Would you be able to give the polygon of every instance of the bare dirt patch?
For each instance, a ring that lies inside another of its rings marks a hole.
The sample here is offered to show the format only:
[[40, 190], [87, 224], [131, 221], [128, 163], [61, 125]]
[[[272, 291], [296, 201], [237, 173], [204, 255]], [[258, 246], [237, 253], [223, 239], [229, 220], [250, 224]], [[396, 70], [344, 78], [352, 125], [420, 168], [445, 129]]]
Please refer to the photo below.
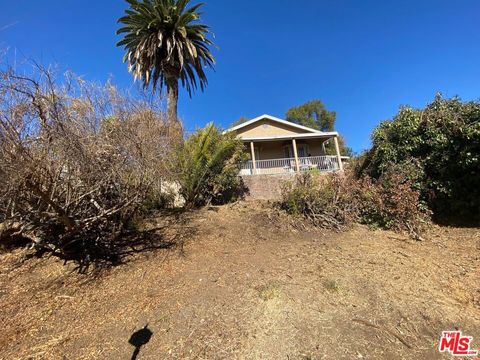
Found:
[[[441, 330], [458, 328], [474, 338], [473, 346], [480, 349], [480, 229], [434, 227], [421, 243], [391, 232], [373, 231], [359, 225], [344, 233], [333, 233], [304, 226], [293, 226], [292, 218], [272, 212], [266, 204], [248, 202], [204, 209], [184, 215], [187, 224], [196, 230], [181, 247], [136, 254], [126, 264], [113, 268], [101, 276], [95, 277], [68, 273], [63, 263], [52, 258], [23, 260], [23, 250], [0, 256], [0, 359], [130, 359], [135, 348], [129, 341], [133, 333], [147, 326], [153, 334], [139, 350], [138, 359], [221, 359], [225, 358], [258, 359], [386, 358], [391, 359], [442, 358], [436, 349]], [[164, 220], [152, 219], [150, 226], [156, 226]]]

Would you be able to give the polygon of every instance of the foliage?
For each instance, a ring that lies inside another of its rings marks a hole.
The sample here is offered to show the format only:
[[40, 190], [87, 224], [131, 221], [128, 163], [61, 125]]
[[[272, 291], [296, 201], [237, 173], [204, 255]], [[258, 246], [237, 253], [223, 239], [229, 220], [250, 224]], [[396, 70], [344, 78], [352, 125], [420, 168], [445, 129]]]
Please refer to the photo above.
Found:
[[242, 189], [241, 179], [238, 175], [241, 163], [245, 160], [243, 145], [232, 133], [224, 134], [212, 124], [208, 124], [205, 128], [197, 130], [194, 134], [189, 137], [178, 151], [176, 165], [181, 188], [181, 194], [185, 199], [187, 207], [199, 206], [210, 203], [223, 203], [235, 198]]
[[[321, 100], [312, 100], [300, 105], [289, 109], [286, 114], [286, 120], [305, 126], [325, 132], [334, 131], [336, 118], [336, 112], [327, 110]], [[351, 148], [347, 147], [343, 137], [339, 136], [339, 146], [341, 155], [352, 156], [353, 153]], [[337, 154], [336, 153], [333, 142], [326, 144], [326, 154], [331, 155]]]
[[420, 190], [421, 196], [438, 217], [456, 215], [471, 218], [479, 222], [480, 216], [480, 101], [463, 102], [458, 98], [446, 99], [438, 94], [433, 102], [421, 110], [403, 106], [393, 120], [383, 122], [375, 130], [372, 137], [373, 146], [364, 156], [356, 171], [360, 176], [366, 174], [378, 179], [395, 164], [397, 168], [406, 168], [413, 188]]
[[141, 78], [145, 87], [150, 85], [154, 88], [167, 86], [169, 107], [168, 116], [171, 121], [172, 110], [176, 119], [176, 105], [178, 98], [178, 79], [190, 95], [199, 86], [203, 90], [208, 81], [204, 71], [204, 67], [213, 67], [215, 61], [209, 49], [213, 42], [206, 37], [210, 32], [208, 25], [198, 23], [200, 16], [199, 9], [202, 4], [198, 4], [187, 8], [190, 0], [127, 0], [130, 6], [125, 12], [125, 16], [121, 17], [118, 22], [123, 24], [116, 34], [125, 34], [123, 39], [116, 46], [123, 46], [126, 52], [124, 58], [129, 64], [129, 70], [133, 73], [135, 78]]
[[0, 72], [0, 224], [20, 224], [17, 232], [35, 242], [37, 249], [50, 252], [63, 258], [76, 260], [84, 269], [91, 262], [114, 262], [117, 257], [117, 242], [124, 230], [124, 226], [139, 209], [148, 195], [153, 196], [159, 188], [159, 182], [165, 173], [164, 161], [169, 155], [169, 146], [165, 134], [165, 123], [152, 106], [140, 101], [132, 101], [118, 93], [114, 87], [108, 84], [102, 87], [68, 75], [59, 82], [49, 71], [40, 68], [35, 76], [18, 75], [11, 71]]
[[343, 175], [336, 174], [324, 175], [305, 174], [299, 175], [292, 183], [287, 183], [282, 192], [281, 208], [292, 214], [305, 216], [317, 226], [328, 228], [341, 229], [355, 222], [366, 224], [371, 226], [407, 232], [413, 236], [418, 237], [429, 218], [429, 212], [419, 200], [419, 193], [412, 189], [410, 182], [399, 172], [384, 173], [377, 181], [368, 177], [357, 179], [351, 174]]
[[[339, 148], [341, 156], [346, 156], [353, 157], [354, 153], [352, 149], [346, 145], [346, 141], [342, 135], [339, 135], [337, 139], [338, 139]], [[336, 155], [336, 151], [334, 145], [333, 140], [329, 140], [326, 144], [325, 149], [325, 154], [328, 155]]]
[[241, 116], [240, 118], [235, 121], [229, 126], [230, 128], [233, 127], [237, 126], [250, 120], [250, 119], [244, 116]]
[[293, 107], [288, 110], [286, 114], [286, 119], [291, 122], [323, 131], [333, 131], [336, 117], [336, 113], [333, 111], [328, 111], [320, 100], [311, 100], [299, 106]]

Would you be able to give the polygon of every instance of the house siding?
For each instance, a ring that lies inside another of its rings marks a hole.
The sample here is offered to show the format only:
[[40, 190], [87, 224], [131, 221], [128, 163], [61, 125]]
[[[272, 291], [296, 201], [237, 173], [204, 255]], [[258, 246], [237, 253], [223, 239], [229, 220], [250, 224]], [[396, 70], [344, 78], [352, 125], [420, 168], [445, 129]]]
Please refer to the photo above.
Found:
[[241, 138], [246, 137], [254, 137], [273, 136], [290, 135], [310, 133], [309, 131], [304, 130], [293, 127], [288, 125], [275, 122], [268, 119], [263, 119], [244, 127], [237, 130], [237, 133]]
[[[255, 142], [254, 144], [255, 148], [258, 148], [259, 159], [255, 160], [265, 160], [274, 159], [285, 158], [285, 152], [284, 148], [286, 145], [290, 145], [293, 143], [290, 141], [281, 140], [283, 141], [273, 141]], [[311, 139], [307, 140], [297, 140], [297, 148], [302, 144], [306, 144], [308, 148], [308, 154], [312, 156], [320, 156], [324, 155], [321, 144], [325, 140], [321, 139]], [[250, 154], [250, 148], [248, 143], [246, 147], [246, 152]]]

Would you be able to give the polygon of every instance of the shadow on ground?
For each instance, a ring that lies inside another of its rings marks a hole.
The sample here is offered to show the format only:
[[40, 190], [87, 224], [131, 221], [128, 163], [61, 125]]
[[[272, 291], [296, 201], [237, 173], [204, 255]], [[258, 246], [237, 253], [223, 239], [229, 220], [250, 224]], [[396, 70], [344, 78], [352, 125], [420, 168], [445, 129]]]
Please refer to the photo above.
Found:
[[140, 351], [141, 347], [147, 344], [150, 340], [153, 334], [153, 332], [148, 328], [148, 324], [141, 328], [143, 329], [138, 330], [132, 334], [128, 342], [133, 346], [135, 347], [134, 351], [132, 354], [131, 360], [136, 360]]

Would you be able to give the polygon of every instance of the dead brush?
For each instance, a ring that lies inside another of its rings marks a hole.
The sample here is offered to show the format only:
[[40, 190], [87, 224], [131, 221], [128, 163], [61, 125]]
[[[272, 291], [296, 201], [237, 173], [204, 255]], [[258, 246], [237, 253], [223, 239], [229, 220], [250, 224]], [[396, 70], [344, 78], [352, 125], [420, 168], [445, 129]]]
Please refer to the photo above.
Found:
[[[34, 243], [36, 248], [78, 262], [82, 268], [93, 262], [110, 263], [117, 261], [116, 247], [128, 221], [138, 212], [146, 197], [156, 194], [166, 173], [165, 166], [170, 150], [167, 127], [155, 105], [139, 100], [134, 100], [122, 95], [112, 85], [98, 86], [69, 75], [61, 78], [61, 85], [50, 71], [37, 67], [35, 75], [31, 77], [17, 74], [10, 70], [0, 72], [0, 225], [16, 224], [15, 235], [28, 238]], [[10, 234], [8, 229], [3, 229], [2, 235]]]
[[367, 177], [356, 179], [351, 173], [323, 175], [302, 174], [298, 176], [291, 182], [286, 184], [282, 190], [282, 198], [279, 204], [280, 208], [294, 215], [301, 215], [318, 227], [337, 230], [342, 230], [355, 222], [381, 228], [404, 232], [417, 239], [421, 239], [421, 233], [429, 222], [430, 212], [420, 203], [420, 195], [402, 175], [393, 171], [384, 173], [377, 181]]
[[294, 215], [302, 215], [316, 226], [328, 229], [342, 230], [358, 218], [358, 209], [357, 200], [351, 192], [345, 191], [349, 185], [348, 179], [344, 179], [337, 175], [327, 176], [307, 174], [303, 174], [296, 177], [294, 181], [286, 184], [282, 190], [282, 199], [279, 204], [281, 208]]

